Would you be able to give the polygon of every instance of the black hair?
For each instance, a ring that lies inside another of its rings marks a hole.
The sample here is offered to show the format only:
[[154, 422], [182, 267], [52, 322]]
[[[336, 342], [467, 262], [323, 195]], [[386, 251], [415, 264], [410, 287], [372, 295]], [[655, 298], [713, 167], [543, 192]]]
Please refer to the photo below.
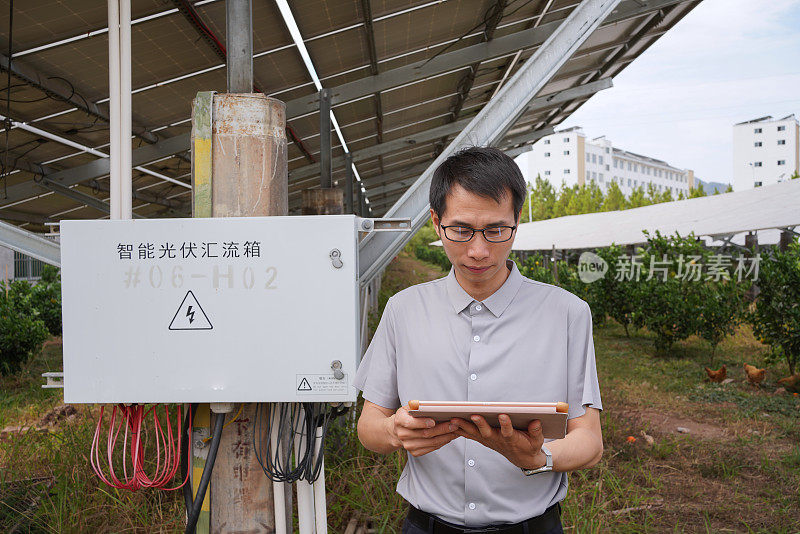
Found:
[[511, 194], [516, 223], [523, 205], [527, 191], [524, 179], [518, 166], [513, 159], [497, 148], [489, 147], [469, 147], [458, 151], [439, 165], [433, 173], [429, 196], [429, 203], [434, 212], [441, 218], [446, 210], [446, 198], [454, 184], [458, 184], [468, 192], [500, 202]]

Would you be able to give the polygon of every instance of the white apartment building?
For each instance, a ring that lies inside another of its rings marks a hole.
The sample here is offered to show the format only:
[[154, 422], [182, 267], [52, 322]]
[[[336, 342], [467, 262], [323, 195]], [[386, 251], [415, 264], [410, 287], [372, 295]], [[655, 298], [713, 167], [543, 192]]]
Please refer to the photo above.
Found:
[[787, 180], [800, 169], [800, 124], [793, 114], [776, 120], [768, 116], [733, 125], [733, 189], [739, 191]]
[[615, 148], [610, 140], [600, 137], [589, 141], [580, 127], [573, 127], [542, 138], [533, 145], [530, 151], [522, 154], [516, 159], [527, 182], [533, 183], [537, 175], [549, 181], [556, 189], [560, 188], [562, 181], [568, 186], [585, 184], [593, 181], [605, 192], [612, 181], [616, 182], [626, 197], [637, 187], [647, 190], [648, 184], [653, 183], [658, 191], [670, 190], [675, 199], [681, 191], [686, 195], [695, 184], [693, 171], [674, 167], [663, 161]]

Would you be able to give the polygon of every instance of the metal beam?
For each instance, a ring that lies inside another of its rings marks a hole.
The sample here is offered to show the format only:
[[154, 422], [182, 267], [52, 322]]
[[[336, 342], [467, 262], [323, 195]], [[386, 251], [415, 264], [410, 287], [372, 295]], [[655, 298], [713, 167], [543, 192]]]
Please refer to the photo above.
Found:
[[[468, 125], [472, 119], [467, 118], [454, 122], [436, 127], [352, 152], [353, 162], [359, 162], [442, 137], [456, 134]], [[612, 87], [613, 83], [610, 78], [604, 78], [595, 82], [545, 95], [532, 100], [526, 110], [543, 109], [584, 96], [589, 96], [599, 91]], [[307, 165], [293, 170], [289, 172], [290, 190], [303, 189], [313, 185], [315, 178], [303, 181], [304, 177], [314, 177], [320, 168], [316, 165]], [[332, 166], [337, 167], [344, 164], [344, 156], [332, 158]]]
[[32, 257], [54, 266], [60, 267], [60, 244], [36, 234], [7, 223], [0, 221], [0, 244], [16, 251]]
[[[512, 54], [519, 50], [535, 47], [545, 42], [565, 21], [561, 20], [548, 23], [512, 34], [450, 52], [375, 75], [362, 78], [333, 88], [332, 107], [382, 91], [410, 83], [422, 81], [427, 78], [466, 67], [472, 64]], [[608, 25], [653, 12], [668, 6], [683, 2], [686, 0], [652, 0], [644, 4], [639, 0], [627, 0], [605, 20], [603, 24]], [[315, 112], [319, 109], [318, 95], [312, 94], [286, 102], [287, 120]]]
[[344, 213], [347, 214], [354, 213], [353, 206], [353, 190], [355, 179], [352, 166], [352, 158], [350, 154], [346, 154], [346, 166], [345, 164], [346, 171], [344, 193]]
[[47, 222], [53, 222], [53, 220], [48, 217], [21, 212], [9, 209], [0, 209], [0, 219], [3, 219], [11, 221], [43, 225]]
[[253, 79], [252, 5], [251, 0], [226, 0], [226, 35], [227, 69], [227, 87], [229, 93], [252, 93], [254, 77]]
[[[519, 117], [532, 99], [611, 13], [621, 0], [583, 0], [557, 27], [531, 58], [525, 62], [512, 78], [438, 157], [387, 213], [388, 216], [412, 218], [412, 231], [418, 230], [428, 218], [428, 192], [434, 169], [455, 151], [467, 145], [495, 145], [502, 139], [502, 135]], [[394, 235], [373, 233], [368, 235], [360, 244], [360, 281], [364, 285], [380, 272], [409, 239], [410, 235]], [[549, 24], [532, 30], [539, 32]], [[484, 44], [490, 47], [497, 39]]]
[[[63, 196], [107, 214], [110, 214], [110, 205], [102, 200], [87, 194], [51, 181], [46, 178], [40, 181], [41, 185]], [[139, 215], [133, 214], [133, 218], [143, 218]]]
[[320, 110], [319, 114], [320, 130], [320, 151], [319, 156], [320, 188], [330, 188], [332, 183], [331, 160], [331, 93], [329, 89], [324, 88], [319, 91], [320, 97]]
[[[48, 76], [41, 73], [15, 58], [10, 63], [7, 56], [0, 54], [0, 70], [5, 71], [11, 70], [13, 76], [29, 85], [38, 89], [53, 98], [73, 106], [80, 110], [109, 124], [110, 120], [107, 112], [99, 108], [96, 104], [82, 99], [74, 89], [67, 91], [51, 80], [62, 78]], [[152, 133], [141, 127], [137, 127], [140, 131], [133, 134], [149, 143], [156, 143], [159, 139], [157, 135]]]
[[[132, 161], [134, 166], [144, 165], [160, 159], [183, 152], [188, 149], [191, 135], [187, 134], [171, 137], [152, 145], [147, 145], [132, 151]], [[47, 175], [48, 179], [66, 187], [97, 178], [109, 175], [109, 158], [101, 158], [91, 162]], [[30, 181], [7, 187], [7, 197], [0, 199], [0, 207], [6, 205], [33, 197], [47, 190], [33, 181]]]

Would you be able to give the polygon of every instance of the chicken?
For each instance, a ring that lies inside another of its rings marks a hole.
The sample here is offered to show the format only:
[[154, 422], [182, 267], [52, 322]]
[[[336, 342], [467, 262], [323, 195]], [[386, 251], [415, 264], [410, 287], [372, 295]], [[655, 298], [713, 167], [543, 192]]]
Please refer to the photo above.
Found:
[[800, 373], [798, 373], [781, 379], [776, 382], [787, 390], [787, 391], [795, 393], [800, 393]]
[[757, 386], [763, 381], [765, 377], [766, 369], [760, 369], [754, 366], [745, 363], [743, 367], [748, 381], [751, 385]]
[[727, 373], [726, 365], [724, 363], [721, 368], [715, 371], [710, 369], [707, 367], [704, 368], [708, 376], [708, 380], [712, 382], [719, 383], [726, 379]]

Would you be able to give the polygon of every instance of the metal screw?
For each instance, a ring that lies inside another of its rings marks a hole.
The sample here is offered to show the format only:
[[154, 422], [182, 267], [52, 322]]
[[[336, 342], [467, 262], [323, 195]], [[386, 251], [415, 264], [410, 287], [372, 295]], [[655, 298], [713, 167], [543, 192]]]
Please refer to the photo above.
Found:
[[372, 220], [368, 219], [366, 219], [362, 221], [362, 227], [364, 230], [368, 230], [372, 229], [373, 225], [373, 224]]
[[344, 374], [341, 369], [342, 369], [342, 362], [339, 360], [335, 360], [331, 363], [331, 367], [334, 372], [335, 379], [340, 380], [344, 379]]
[[337, 249], [332, 249], [329, 254], [333, 266], [338, 269], [342, 267], [343, 263], [340, 258], [342, 253]]

